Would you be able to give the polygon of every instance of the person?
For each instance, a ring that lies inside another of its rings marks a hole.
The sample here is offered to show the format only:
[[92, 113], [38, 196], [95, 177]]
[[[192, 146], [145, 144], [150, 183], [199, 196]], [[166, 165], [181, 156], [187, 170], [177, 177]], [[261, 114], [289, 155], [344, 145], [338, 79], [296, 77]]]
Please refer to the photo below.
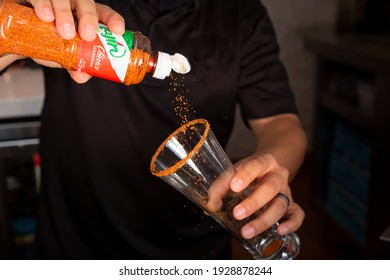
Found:
[[[44, 67], [46, 93], [41, 117], [40, 150], [42, 163], [42, 183], [39, 205], [36, 254], [38, 259], [230, 259], [230, 234], [181, 194], [150, 172], [149, 165], [154, 152], [167, 136], [175, 130], [180, 122], [175, 111], [175, 92], [170, 90], [173, 81], [168, 78], [162, 81], [147, 76], [140, 84], [127, 86], [73, 71], [66, 71], [53, 62], [39, 61]], [[241, 233], [244, 238], [252, 238], [283, 218], [278, 227], [278, 234], [287, 234], [299, 230], [305, 215], [303, 209], [295, 202], [289, 185], [304, 160], [307, 142], [284, 66], [279, 59], [279, 49], [276, 35], [266, 9], [259, 0], [137, 0], [105, 1], [79, 0], [29, 0], [38, 17], [44, 21], [54, 21], [58, 34], [66, 39], [74, 38], [76, 26], [73, 14], [77, 15], [77, 29], [83, 39], [93, 41], [98, 20], [107, 25], [114, 33], [122, 34], [125, 29], [140, 31], [151, 39], [153, 49], [171, 53], [181, 53], [189, 59], [192, 69], [183, 78], [188, 100], [195, 112], [193, 117], [207, 119], [221, 144], [225, 147], [233, 128], [236, 104], [240, 106], [243, 118], [258, 140], [254, 153], [236, 163], [237, 173], [230, 183], [232, 191], [240, 191], [257, 178], [257, 187], [248, 198], [235, 207], [233, 214], [236, 219], [243, 219], [267, 204], [266, 210], [243, 227]], [[0, 59], [2, 69], [22, 57], [10, 54]], [[291, 203], [279, 198], [278, 193], [286, 195]]]

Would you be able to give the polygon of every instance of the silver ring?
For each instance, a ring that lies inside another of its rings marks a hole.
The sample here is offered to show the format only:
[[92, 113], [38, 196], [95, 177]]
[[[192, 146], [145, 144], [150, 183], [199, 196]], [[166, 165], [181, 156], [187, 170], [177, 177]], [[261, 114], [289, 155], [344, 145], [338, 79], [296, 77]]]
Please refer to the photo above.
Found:
[[290, 199], [285, 195], [281, 193], [279, 193], [274, 197], [278, 197], [281, 198], [286, 201], [287, 205], [287, 209], [289, 208], [290, 204]]

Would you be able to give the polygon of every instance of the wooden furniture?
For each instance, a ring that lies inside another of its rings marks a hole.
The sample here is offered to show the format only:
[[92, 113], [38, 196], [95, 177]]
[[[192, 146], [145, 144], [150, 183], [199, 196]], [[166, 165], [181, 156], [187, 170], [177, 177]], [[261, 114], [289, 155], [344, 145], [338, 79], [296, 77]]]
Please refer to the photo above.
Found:
[[325, 212], [330, 221], [327, 225], [328, 232], [335, 226], [341, 228], [361, 254], [362, 258], [371, 259], [382, 258], [379, 237], [386, 229], [390, 223], [390, 186], [389, 182], [390, 166], [390, 36], [349, 34], [349, 35], [318, 34], [307, 36], [306, 47], [316, 55], [318, 64], [318, 74], [316, 100], [316, 116], [313, 140], [314, 170], [314, 186], [313, 197], [317, 206]]

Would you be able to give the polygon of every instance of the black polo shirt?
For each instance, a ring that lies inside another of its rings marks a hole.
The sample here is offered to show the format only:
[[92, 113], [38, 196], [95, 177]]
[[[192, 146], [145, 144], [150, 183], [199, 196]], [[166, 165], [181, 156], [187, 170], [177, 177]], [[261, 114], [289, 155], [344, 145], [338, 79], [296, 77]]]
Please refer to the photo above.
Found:
[[[297, 113], [293, 96], [289, 87], [285, 70], [278, 59], [278, 48], [273, 28], [264, 8], [258, 0], [190, 0], [174, 1], [121, 0], [117, 1], [103, 1], [125, 16], [127, 29], [140, 31], [151, 39], [153, 49], [173, 54], [177, 52], [187, 56], [193, 68], [189, 74], [163, 80], [146, 77], [142, 83], [130, 86], [95, 78], [85, 84], [79, 85], [72, 81], [64, 69], [45, 69], [46, 95], [42, 117], [41, 144], [42, 168], [42, 186], [37, 237], [38, 243], [37, 258], [66, 259], [202, 259], [229, 258], [229, 234], [182, 195], [160, 179], [151, 175], [149, 168], [151, 158], [162, 141], [182, 123], [184, 117], [188, 119], [205, 118], [211, 123], [211, 127], [222, 145], [226, 144], [232, 129], [236, 103], [240, 104], [245, 119], [254, 119], [281, 113]], [[184, 97], [190, 105], [189, 111], [184, 115], [177, 110]]]

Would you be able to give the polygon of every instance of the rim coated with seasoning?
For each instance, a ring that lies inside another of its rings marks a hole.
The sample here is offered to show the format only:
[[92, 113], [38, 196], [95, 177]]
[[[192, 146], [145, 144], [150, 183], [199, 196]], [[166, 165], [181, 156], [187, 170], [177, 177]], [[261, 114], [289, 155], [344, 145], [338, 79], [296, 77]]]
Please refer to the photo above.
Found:
[[[153, 157], [150, 166], [150, 170], [152, 174], [158, 177], [162, 177], [170, 175], [174, 173], [186, 163], [188, 159], [190, 159], [194, 154], [198, 152], [200, 148], [203, 144], [209, 132], [210, 128], [210, 124], [204, 119], [196, 119], [185, 124], [180, 127], [175, 131], [171, 134], [167, 138], [159, 147]], [[158, 157], [161, 152], [166, 146], [167, 142], [178, 134], [186, 131], [186, 130], [191, 128], [195, 124], [204, 124], [205, 130], [200, 140], [190, 152], [182, 159], [173, 165], [164, 170], [160, 171], [155, 171], [155, 163]]]

